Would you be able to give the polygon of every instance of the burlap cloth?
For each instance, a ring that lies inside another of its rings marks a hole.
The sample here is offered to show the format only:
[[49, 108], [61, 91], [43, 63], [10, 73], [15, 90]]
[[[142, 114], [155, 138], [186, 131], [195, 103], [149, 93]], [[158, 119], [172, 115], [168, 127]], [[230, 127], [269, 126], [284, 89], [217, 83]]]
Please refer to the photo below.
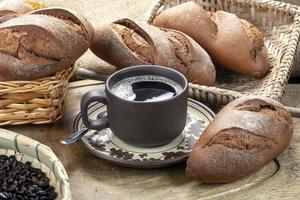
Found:
[[[152, 1], [150, 0], [40, 0], [38, 1], [43, 2], [50, 6], [57, 6], [64, 7], [76, 10], [81, 12], [85, 16], [89, 19], [93, 26], [97, 26], [106, 23], [111, 22], [124, 17], [136, 20], [144, 20], [146, 12], [151, 5]], [[80, 58], [76, 64], [76, 67], [84, 68], [90, 70], [103, 73], [111, 73], [116, 70], [114, 67], [98, 58], [89, 50]], [[296, 57], [294, 71], [292, 76], [300, 76], [300, 56], [299, 45]], [[300, 5], [300, 0], [281, 0], [290, 3]]]

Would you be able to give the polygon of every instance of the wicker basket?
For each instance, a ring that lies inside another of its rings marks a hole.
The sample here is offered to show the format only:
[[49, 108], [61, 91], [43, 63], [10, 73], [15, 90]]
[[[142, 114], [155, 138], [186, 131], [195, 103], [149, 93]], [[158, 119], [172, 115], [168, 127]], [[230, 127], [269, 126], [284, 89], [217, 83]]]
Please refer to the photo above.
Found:
[[0, 82], [0, 125], [10, 125], [33, 124], [40, 124], [51, 123], [61, 118], [63, 110], [63, 102], [68, 82], [74, 71], [74, 67], [68, 67], [68, 68], [59, 72], [52, 76], [47, 77], [32, 81], [12, 81]]
[[[290, 75], [297, 46], [300, 30], [300, 12], [298, 7], [285, 3], [268, 0], [195, 0], [207, 10], [210, 11], [222, 10], [233, 13], [240, 17], [249, 21], [256, 25], [264, 34], [265, 44], [268, 49], [270, 61], [271, 69], [265, 78], [261, 79], [257, 79], [239, 75], [228, 70], [217, 70], [217, 80], [214, 87], [210, 87], [192, 84], [190, 83], [189, 96], [198, 100], [207, 102], [211, 104], [225, 104], [240, 96], [245, 95], [253, 94], [270, 97], [274, 99], [278, 100], [282, 97]], [[148, 11], [146, 18], [147, 22], [151, 23], [160, 12], [166, 9], [187, 1], [188, 0], [157, 0]]]
[[36, 168], [40, 168], [47, 175], [50, 180], [50, 185], [52, 185], [55, 189], [58, 194], [58, 199], [69, 200], [71, 199], [71, 191], [68, 176], [62, 164], [49, 147], [42, 144], [37, 141], [16, 133], [8, 131], [4, 129], [0, 129], [0, 155], [15, 155], [19, 161], [24, 162], [28, 161], [32, 162], [32, 166]]
[[[31, 81], [10, 81], [0, 82], [0, 126], [7, 125], [37, 124], [45, 124], [54, 122], [61, 118], [63, 111], [63, 102], [68, 82], [74, 71], [74, 67], [72, 66], [55, 74], [55, 75]], [[48, 7], [39, 0], [24, 0], [36, 10]]]

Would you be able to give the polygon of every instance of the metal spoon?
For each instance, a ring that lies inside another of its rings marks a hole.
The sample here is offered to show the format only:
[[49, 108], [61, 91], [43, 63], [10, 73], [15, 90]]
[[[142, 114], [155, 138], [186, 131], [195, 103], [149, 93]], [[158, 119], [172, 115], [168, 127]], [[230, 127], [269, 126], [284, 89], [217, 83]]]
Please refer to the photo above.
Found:
[[292, 116], [296, 118], [300, 118], [300, 109], [298, 108], [285, 106], [289, 112], [290, 112]]
[[[85, 127], [86, 128], [83, 128], [76, 132], [68, 136], [67, 138], [60, 140], [60, 143], [63, 144], [68, 145], [66, 144], [71, 144], [77, 141], [78, 140], [89, 131], [89, 129]], [[107, 118], [107, 112], [105, 111], [100, 113], [99, 113], [97, 117], [97, 119], [106, 118]]]

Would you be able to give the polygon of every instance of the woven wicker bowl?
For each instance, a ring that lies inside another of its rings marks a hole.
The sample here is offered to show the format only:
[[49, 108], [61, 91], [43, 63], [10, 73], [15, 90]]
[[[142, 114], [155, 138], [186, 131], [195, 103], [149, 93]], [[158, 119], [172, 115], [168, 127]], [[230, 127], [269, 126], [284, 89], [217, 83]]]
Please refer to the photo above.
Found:
[[[239, 75], [224, 69], [217, 71], [217, 81], [214, 87], [210, 87], [192, 84], [190, 83], [189, 96], [198, 100], [213, 104], [225, 104], [240, 96], [245, 95], [253, 94], [270, 97], [274, 99], [278, 100], [282, 97], [290, 75], [297, 46], [300, 30], [300, 16], [298, 7], [289, 4], [268, 0], [196, 0], [194, 1], [203, 6], [208, 11], [213, 11], [222, 10], [233, 13], [240, 17], [249, 21], [256, 25], [264, 34], [265, 44], [268, 49], [270, 61], [271, 69], [265, 78], [261, 79], [257, 79]], [[157, 0], [148, 11], [146, 18], [147, 22], [151, 23], [157, 15], [166, 9], [185, 2], [188, 0]]]
[[60, 119], [63, 112], [63, 103], [68, 82], [73, 73], [73, 67], [68, 67], [68, 68], [55, 74], [55, 75], [32, 81], [12, 81], [0, 82], [0, 126], [4, 125], [40, 124], [52, 123]]
[[67, 173], [62, 164], [49, 147], [42, 144], [34, 140], [17, 133], [11, 132], [4, 129], [0, 129], [0, 155], [5, 155], [9, 156], [11, 155], [15, 155], [19, 161], [24, 162], [28, 161], [32, 162], [32, 166], [36, 168], [40, 168], [50, 179], [50, 184], [55, 188], [58, 195], [58, 200], [71, 200], [71, 193], [70, 186]]

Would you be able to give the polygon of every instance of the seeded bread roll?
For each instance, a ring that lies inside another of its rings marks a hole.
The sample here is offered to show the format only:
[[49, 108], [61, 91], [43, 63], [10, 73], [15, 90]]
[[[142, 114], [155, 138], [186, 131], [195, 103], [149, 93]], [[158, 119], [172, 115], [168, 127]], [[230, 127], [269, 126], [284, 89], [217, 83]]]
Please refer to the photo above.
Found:
[[83, 22], [79, 19], [83, 19], [75, 15], [69, 11], [62, 9], [56, 8], [54, 9], [48, 9], [31, 12], [30, 14], [24, 15], [11, 19], [0, 24], [0, 81], [17, 80], [31, 80], [51, 75], [71, 65], [88, 49], [89, 43], [89, 38], [94, 34], [89, 32], [89, 26], [87, 21]]
[[254, 96], [250, 96], [237, 99], [233, 101], [226, 106], [216, 115], [214, 119], [204, 131], [195, 145], [187, 162], [186, 171], [188, 175], [197, 180], [209, 183], [225, 183], [234, 181], [242, 178], [258, 170], [266, 164], [270, 162], [274, 159], [288, 147], [293, 134], [293, 123], [291, 115], [281, 104], [271, 99]]
[[194, 2], [187, 2], [164, 11], [153, 20], [153, 25], [160, 27], [168, 28], [178, 30], [190, 36], [207, 51], [214, 61], [223, 66], [238, 73], [254, 77], [261, 77], [265, 76], [269, 68], [269, 63], [267, 50], [264, 44], [263, 37], [260, 31], [248, 21], [239, 19], [236, 15], [222, 11], [218, 11], [214, 13], [207, 13], [201, 6]]
[[2, 0], [4, 1], [0, 1], [0, 23], [12, 18], [16, 17], [23, 14], [33, 11], [35, 8], [33, 4], [29, 1], [23, 0]]
[[95, 55], [118, 68], [118, 69], [135, 65], [149, 64], [165, 66], [175, 69], [185, 75], [190, 82], [206, 85], [210, 85], [214, 84], [215, 78], [215, 68], [208, 54], [194, 41], [189, 37], [178, 31], [162, 29], [143, 23], [136, 23], [128, 19], [122, 19], [115, 22], [96, 28], [94, 39], [91, 45], [91, 49]]

